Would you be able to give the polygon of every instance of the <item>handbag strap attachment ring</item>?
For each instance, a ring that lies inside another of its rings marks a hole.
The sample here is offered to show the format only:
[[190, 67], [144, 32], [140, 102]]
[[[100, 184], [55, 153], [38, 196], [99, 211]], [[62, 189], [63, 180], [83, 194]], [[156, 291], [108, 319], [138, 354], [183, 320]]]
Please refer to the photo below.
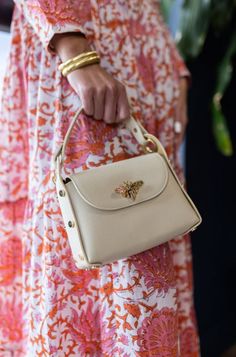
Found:
[[152, 135], [148, 134], [145, 133], [144, 136], [146, 140], [144, 144], [142, 145], [144, 153], [147, 153], [145, 154], [151, 153], [158, 152], [158, 145], [155, 139]]

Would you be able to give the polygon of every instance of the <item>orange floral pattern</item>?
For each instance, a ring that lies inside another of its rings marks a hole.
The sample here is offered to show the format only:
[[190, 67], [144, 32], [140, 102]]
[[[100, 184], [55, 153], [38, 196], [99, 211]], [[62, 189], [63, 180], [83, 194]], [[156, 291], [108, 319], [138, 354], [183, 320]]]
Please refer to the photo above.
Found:
[[[159, 136], [176, 168], [183, 179], [175, 151], [173, 123], [175, 118], [175, 106], [179, 93], [179, 77], [188, 73], [178, 54], [160, 15], [157, 1], [151, 0], [116, 1], [112, 0], [87, 1], [83, 0], [17, 0], [12, 25], [12, 43], [8, 69], [5, 77], [0, 115], [0, 228], [0, 357], [31, 357], [65, 357], [69, 356], [114, 357], [150, 356], [163, 357], [198, 357], [198, 343], [192, 297], [191, 255], [189, 237], [179, 237], [166, 244], [129, 258], [121, 260], [92, 271], [83, 271], [76, 268], [66, 236], [53, 182], [54, 168], [53, 157], [62, 141], [72, 117], [81, 104], [78, 96], [58, 71], [59, 59], [49, 46], [52, 36], [57, 32], [80, 31], [85, 33], [92, 47], [98, 51], [101, 57], [101, 65], [114, 76], [125, 84], [135, 118], [140, 119], [149, 131]], [[140, 153], [140, 147], [127, 129], [95, 121], [81, 114], [69, 144], [65, 168], [67, 174], [127, 158]]]

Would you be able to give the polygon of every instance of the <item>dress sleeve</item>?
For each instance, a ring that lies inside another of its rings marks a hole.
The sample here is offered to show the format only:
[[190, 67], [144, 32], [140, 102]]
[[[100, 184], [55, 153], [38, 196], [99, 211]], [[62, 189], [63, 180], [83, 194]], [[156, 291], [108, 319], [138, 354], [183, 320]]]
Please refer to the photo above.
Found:
[[165, 22], [161, 13], [160, 1], [157, 2], [158, 12], [158, 20], [160, 23], [170, 49], [170, 54], [175, 67], [176, 73], [179, 77], [187, 77], [190, 81], [191, 75], [186, 65], [177, 48], [174, 40]]
[[52, 1], [44, 0], [13, 0], [23, 13], [25, 17], [38, 35], [44, 46], [52, 53], [53, 49], [50, 44], [51, 40], [56, 33], [75, 32], [83, 33], [87, 37], [88, 22], [91, 22], [91, 5], [89, 0], [50, 0]]
[[169, 41], [171, 53], [172, 59], [173, 57], [173, 62], [175, 65], [176, 70], [180, 78], [181, 77], [187, 77], [189, 80], [191, 76], [189, 71], [177, 48], [170, 34], [169, 35]]

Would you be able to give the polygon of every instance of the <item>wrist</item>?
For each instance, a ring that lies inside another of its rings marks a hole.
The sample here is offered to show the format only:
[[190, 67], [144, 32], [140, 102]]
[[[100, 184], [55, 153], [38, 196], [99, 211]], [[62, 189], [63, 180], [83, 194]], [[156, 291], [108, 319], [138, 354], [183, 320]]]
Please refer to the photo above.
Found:
[[81, 33], [75, 33], [68, 33], [58, 34], [54, 35], [54, 36], [52, 40], [52, 45], [55, 49], [56, 52], [60, 57], [63, 63], [64, 62], [84, 52], [90, 51], [91, 49], [87, 40], [85, 36]]

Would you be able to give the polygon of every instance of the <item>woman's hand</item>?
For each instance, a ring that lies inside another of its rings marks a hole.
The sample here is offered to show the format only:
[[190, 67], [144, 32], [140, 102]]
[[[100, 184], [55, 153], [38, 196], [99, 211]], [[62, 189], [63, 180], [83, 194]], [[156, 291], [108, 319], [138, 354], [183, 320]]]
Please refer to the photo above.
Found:
[[[97, 120], [103, 120], [109, 124], [123, 121], [129, 118], [130, 114], [129, 104], [125, 87], [122, 83], [115, 79], [98, 64], [94, 64], [79, 69], [72, 72], [67, 76], [69, 82], [72, 87], [78, 94], [81, 100], [85, 113]], [[62, 35], [55, 35], [52, 43], [63, 62], [83, 52], [86, 52], [91, 50], [85, 37], [78, 34], [64, 34]]]
[[71, 85], [78, 94], [82, 102], [85, 111], [89, 116], [93, 116], [95, 119], [99, 120], [103, 119], [107, 123], [112, 123], [119, 122], [128, 118], [129, 116], [129, 106], [125, 88], [123, 84], [116, 80], [101, 67], [97, 63], [77, 70], [68, 74], [68, 80]]
[[177, 148], [182, 144], [185, 135], [187, 123], [188, 123], [187, 104], [188, 84], [188, 79], [184, 77], [183, 76], [180, 80], [180, 92], [178, 100], [176, 107], [176, 116], [175, 120], [181, 124], [181, 128], [180, 132], [176, 133], [176, 137], [175, 141]]

